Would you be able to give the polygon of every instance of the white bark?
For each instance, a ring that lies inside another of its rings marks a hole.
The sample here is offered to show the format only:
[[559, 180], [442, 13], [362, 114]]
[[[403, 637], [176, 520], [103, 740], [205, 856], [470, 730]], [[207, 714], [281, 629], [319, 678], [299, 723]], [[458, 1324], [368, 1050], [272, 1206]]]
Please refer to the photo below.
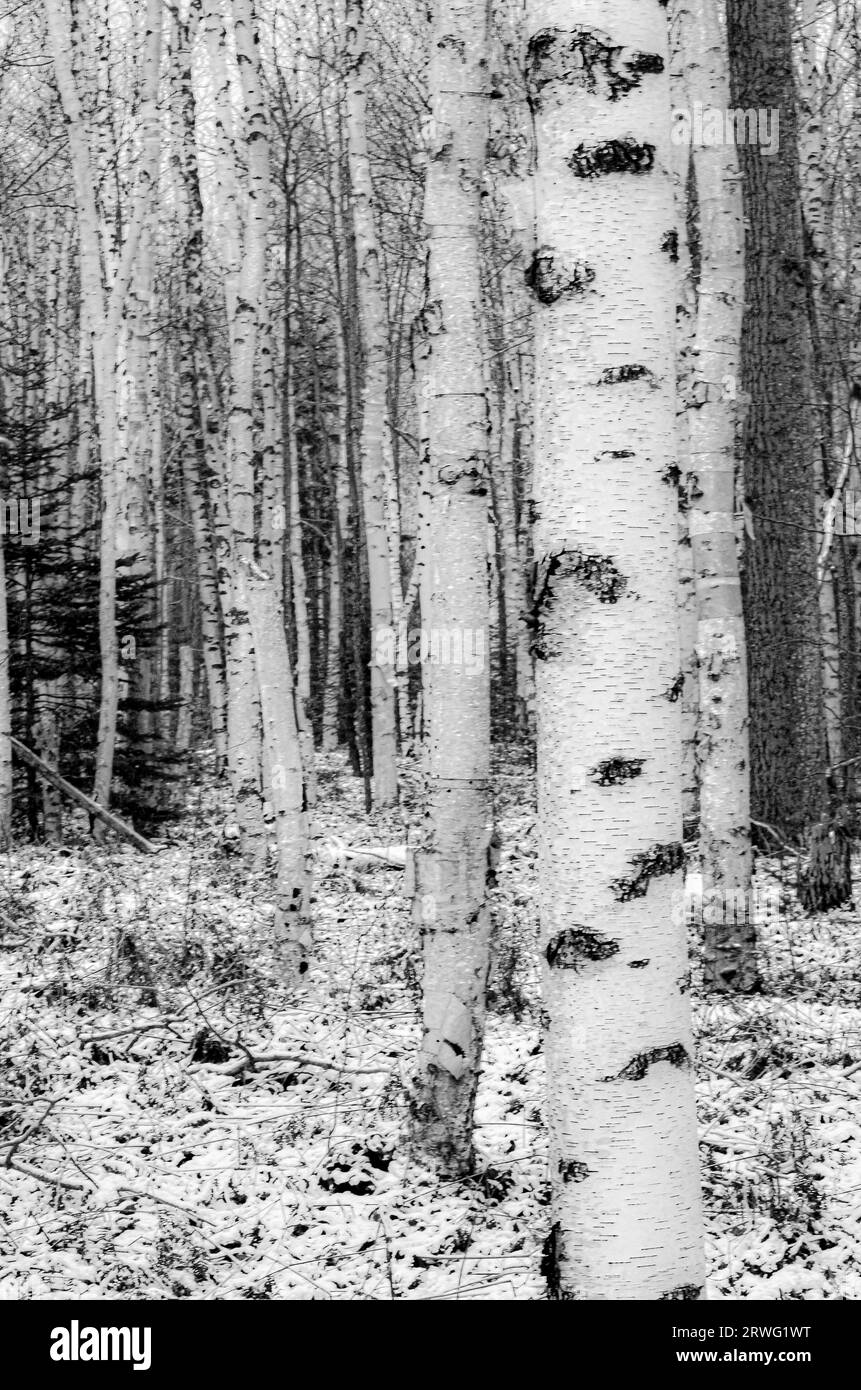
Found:
[[[749, 724], [746, 645], [735, 527], [735, 444], [744, 288], [744, 242], [742, 197], [734, 142], [702, 143], [694, 128], [692, 152], [699, 211], [700, 269], [688, 412], [691, 475], [689, 524], [696, 595], [699, 704], [697, 755], [699, 790], [699, 850], [705, 900], [713, 891], [721, 904], [728, 889], [749, 893], [751, 881]], [[688, 103], [725, 112], [730, 103], [726, 38], [716, 8], [699, 4], [679, 9]], [[706, 931], [707, 976], [712, 987], [747, 992], [757, 984], [754, 927], [748, 919], [738, 927], [710, 925]]]
[[234, 584], [238, 564], [253, 562], [255, 549], [253, 408], [258, 335], [265, 320], [265, 259], [270, 200], [268, 121], [262, 86], [254, 13], [250, 0], [231, 0], [231, 16], [243, 103], [244, 142], [236, 140], [228, 66], [228, 38], [220, 0], [204, 0], [203, 25], [216, 100], [216, 135], [219, 156], [215, 171], [219, 222], [216, 239], [224, 274], [225, 305], [228, 322], [230, 376], [227, 409], [225, 473], [222, 486], [227, 493], [227, 517], [221, 511], [216, 524], [221, 546], [219, 566], [224, 623], [227, 684], [227, 756], [245, 860], [253, 866], [265, 862], [266, 848], [263, 809], [259, 704], [249, 615]]
[[[162, 0], [146, 0], [141, 64], [140, 155], [136, 163], [137, 180], [121, 246], [116, 246], [97, 205], [97, 191], [107, 172], [106, 155], [97, 131], [91, 141], [73, 68], [73, 28], [67, 0], [49, 0], [45, 8], [50, 49], [62, 106], [67, 122], [78, 226], [82, 313], [90, 340], [93, 359], [95, 405], [100, 451], [102, 496], [99, 621], [101, 668], [101, 691], [98, 740], [93, 796], [103, 807], [109, 803], [116, 735], [119, 686], [119, 656], [116, 626], [116, 569], [118, 516], [118, 478], [124, 472], [117, 418], [117, 367], [119, 352], [119, 329], [148, 209], [158, 177], [159, 129], [156, 107], [161, 48]], [[104, 52], [97, 73], [106, 81], [110, 65]]]
[[388, 335], [382, 281], [382, 261], [375, 220], [375, 200], [368, 149], [367, 114], [368, 57], [364, 21], [364, 0], [346, 0], [346, 129], [353, 219], [358, 265], [358, 295], [365, 363], [362, 393], [363, 413], [360, 452], [361, 487], [368, 561], [372, 655], [371, 686], [374, 803], [383, 808], [397, 801], [395, 673], [382, 634], [391, 632], [393, 621], [392, 579], [386, 521], [387, 472], [385, 458], [387, 422], [387, 367]]
[[553, 1221], [545, 1262], [551, 1296], [591, 1300], [699, 1298], [704, 1282], [685, 930], [680, 905], [682, 881], [676, 494], [665, 477], [675, 457], [674, 267], [665, 245], [675, 221], [670, 166], [667, 16], [657, 0], [529, 0], [528, 72], [537, 136], [536, 204], [538, 245], [531, 276], [537, 307], [535, 528], [540, 908], [548, 1021], [546, 1037]]
[[302, 761], [296, 715], [296, 697], [284, 627], [283, 615], [274, 580], [253, 564], [239, 565], [233, 586], [248, 610], [253, 634], [255, 662], [260, 693], [266, 763], [268, 771], [268, 793], [274, 817], [278, 857], [275, 940], [286, 973], [297, 978], [307, 967], [307, 955], [311, 942], [310, 917], [310, 879], [308, 871], [309, 844]]
[[492, 803], [490, 791], [489, 612], [487, 577], [488, 409], [482, 355], [478, 229], [488, 122], [489, 86], [486, 0], [441, 0], [436, 8], [431, 45], [431, 85], [434, 138], [427, 178], [425, 217], [429, 238], [429, 395], [428, 546], [423, 623], [462, 642], [462, 659], [424, 665], [427, 742], [427, 831], [416, 858], [415, 915], [424, 935], [423, 1037], [419, 1082], [419, 1138], [429, 1156], [446, 1171], [465, 1171], [472, 1157], [472, 1116], [482, 1052], [490, 925], [487, 892], [492, 830]]

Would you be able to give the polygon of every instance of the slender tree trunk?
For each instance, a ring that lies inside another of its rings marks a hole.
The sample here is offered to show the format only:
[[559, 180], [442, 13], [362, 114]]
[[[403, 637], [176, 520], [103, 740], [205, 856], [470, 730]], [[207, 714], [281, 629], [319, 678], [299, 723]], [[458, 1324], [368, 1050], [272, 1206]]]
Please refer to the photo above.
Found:
[[[13, 770], [10, 737], [12, 730], [12, 713], [10, 683], [10, 650], [8, 625], [4, 538], [0, 536], [0, 849], [5, 850], [10, 847], [12, 834], [13, 790]], [[2, 264], [0, 260], [0, 274], [2, 274]]]
[[[680, 699], [682, 738], [682, 794], [684, 839], [696, 838], [699, 824], [699, 798], [696, 751], [699, 705], [698, 676], [696, 665], [697, 611], [689, 517], [689, 495], [691, 487], [690, 391], [693, 341], [696, 324], [696, 295], [689, 223], [694, 200], [690, 143], [673, 140], [671, 153], [676, 209], [676, 272], [677, 300], [676, 311], [677, 455], [676, 462], [679, 497], [679, 541], [678, 545], [680, 668], [684, 683]], [[679, 12], [685, 0], [677, 0], [669, 9], [671, 28], [670, 88], [674, 114], [687, 110], [688, 100], [685, 84], [685, 59]]]
[[227, 684], [227, 755], [244, 857], [252, 867], [265, 863], [266, 845], [261, 760], [260, 712], [249, 614], [235, 588], [238, 566], [255, 561], [254, 404], [258, 341], [266, 325], [265, 263], [270, 196], [268, 118], [262, 83], [257, 30], [252, 0], [231, 0], [232, 29], [242, 96], [243, 142], [234, 136], [233, 87], [228, 70], [229, 39], [218, 0], [203, 0], [203, 24], [215, 92], [220, 238], [229, 344], [229, 387], [227, 392], [225, 470], [221, 489], [227, 493], [227, 516], [222, 515], [215, 529], [221, 538], [219, 573], [224, 623]]
[[487, 398], [481, 356], [481, 298], [478, 239], [480, 203], [488, 123], [489, 83], [486, 0], [438, 0], [432, 35], [431, 83], [435, 147], [428, 171], [425, 210], [429, 239], [429, 299], [435, 308], [428, 365], [430, 457], [428, 515], [428, 603], [422, 614], [425, 634], [441, 648], [424, 666], [427, 761], [426, 832], [416, 860], [415, 912], [424, 942], [423, 1035], [417, 1102], [418, 1136], [427, 1154], [446, 1171], [465, 1172], [472, 1162], [472, 1118], [482, 1052], [490, 924], [487, 894], [493, 825], [489, 773], [490, 733], [487, 560], [487, 497], [489, 478]]
[[[746, 645], [735, 527], [736, 413], [739, 396], [740, 348], [744, 287], [742, 200], [734, 141], [706, 144], [694, 128], [692, 154], [698, 211], [699, 271], [688, 415], [691, 472], [689, 525], [696, 596], [699, 703], [697, 758], [699, 793], [699, 856], [702, 875], [707, 983], [714, 989], [745, 993], [759, 987], [755, 931], [751, 915], [750, 771]], [[729, 108], [729, 76], [724, 33], [717, 9], [698, 4], [680, 8], [687, 103], [723, 112]]]
[[179, 304], [178, 345], [174, 364], [176, 428], [181, 442], [181, 470], [185, 499], [192, 526], [203, 654], [217, 774], [221, 774], [227, 763], [227, 697], [223, 625], [215, 541], [209, 505], [210, 481], [220, 482], [224, 474], [217, 400], [204, 405], [207, 389], [205, 382], [204, 243], [203, 209], [196, 155], [196, 111], [191, 66], [191, 37], [188, 24], [182, 24], [175, 16], [171, 68], [171, 111], [184, 239], [180, 283], [177, 293]]
[[676, 553], [675, 429], [673, 199], [670, 171], [667, 15], [659, 0], [529, 0], [527, 74], [537, 137], [537, 247], [529, 275], [537, 308], [535, 534], [537, 577], [533, 614], [537, 667], [540, 914], [544, 957], [552, 1212], [544, 1265], [551, 1297], [588, 1300], [700, 1298], [704, 1281], [687, 956], [682, 904], [681, 788]]
[[[101, 466], [102, 504], [100, 555], [99, 633], [101, 664], [101, 690], [97, 752], [93, 796], [103, 807], [109, 804], [116, 737], [120, 673], [116, 620], [116, 574], [118, 511], [118, 477], [124, 472], [117, 418], [117, 370], [120, 323], [129, 290], [143, 228], [158, 176], [159, 128], [156, 108], [161, 46], [162, 0], [147, 0], [141, 68], [142, 93], [140, 118], [141, 156], [136, 162], [137, 182], [122, 244], [119, 248], [104, 233], [95, 195], [105, 169], [103, 149], [92, 147], [73, 68], [73, 56], [78, 42], [77, 13], [73, 22], [66, 0], [48, 0], [46, 11], [49, 41], [62, 106], [68, 127], [78, 226], [82, 311], [92, 347], [95, 407]], [[102, 62], [98, 72], [105, 77], [109, 65]], [[103, 278], [102, 261], [107, 269], [107, 282]]]
[[307, 866], [309, 845], [303, 770], [296, 710], [296, 694], [289, 658], [283, 615], [274, 580], [253, 564], [241, 566], [235, 580], [235, 587], [249, 611], [260, 693], [269, 795], [274, 816], [278, 858], [275, 935], [276, 945], [286, 972], [296, 978], [307, 970], [307, 953], [311, 943], [309, 908], [310, 886]]
[[358, 264], [358, 298], [365, 360], [362, 396], [363, 411], [360, 450], [360, 470], [370, 594], [371, 645], [374, 655], [371, 665], [371, 687], [374, 801], [381, 808], [395, 803], [398, 796], [394, 661], [388, 659], [394, 614], [385, 509], [387, 486], [385, 456], [387, 421], [387, 367], [388, 335], [382, 281], [382, 260], [375, 221], [375, 202], [367, 140], [367, 87], [370, 80], [364, 21], [364, 0], [346, 0], [347, 71], [346, 76], [346, 126], [353, 220]]

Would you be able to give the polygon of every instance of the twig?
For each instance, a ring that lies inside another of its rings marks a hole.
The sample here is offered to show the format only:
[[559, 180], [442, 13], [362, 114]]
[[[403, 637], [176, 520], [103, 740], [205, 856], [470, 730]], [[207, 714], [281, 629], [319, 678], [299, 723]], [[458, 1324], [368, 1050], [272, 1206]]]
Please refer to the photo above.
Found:
[[89, 1191], [84, 1185], [64, 1179], [53, 1177], [30, 1165], [19, 1160], [12, 1161], [8, 1155], [4, 1167], [16, 1171], [51, 1186], [59, 1187], [73, 1191]]
[[214, 1228], [218, 1228], [218, 1222], [172, 1200], [151, 1192], [142, 1191], [126, 1186], [117, 1189], [117, 1196], [126, 1196], [138, 1199], [151, 1200], [171, 1207], [180, 1211], [198, 1221]]
[[[210, 1227], [217, 1228], [218, 1222], [176, 1202], [154, 1193], [123, 1186], [116, 1189], [118, 1198], [133, 1198], [139, 1200], [149, 1200], [169, 1206]], [[96, 1189], [87, 1188], [84, 1184], [48, 1175], [31, 1165], [19, 1160], [11, 1161], [8, 1155], [4, 1166], [49, 1185], [72, 1191], [88, 1192]]]
[[755, 827], [769, 833], [780, 845], [791, 853], [800, 858], [802, 857], [801, 851], [787, 843], [770, 825], [751, 819], [750, 824]]
[[85, 1036], [80, 1040], [82, 1045], [87, 1045], [101, 1042], [117, 1037], [149, 1031], [161, 1028], [167, 1028], [184, 1021], [181, 1017], [170, 1017], [160, 1020], [120, 1028], [97, 1034]]

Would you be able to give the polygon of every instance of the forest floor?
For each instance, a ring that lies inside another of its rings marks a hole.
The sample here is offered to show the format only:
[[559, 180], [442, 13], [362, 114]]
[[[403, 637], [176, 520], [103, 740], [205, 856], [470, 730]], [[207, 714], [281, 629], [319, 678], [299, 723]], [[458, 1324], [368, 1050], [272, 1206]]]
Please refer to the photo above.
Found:
[[[501, 856], [494, 902], [497, 942], [486, 1053], [476, 1116], [479, 1168], [469, 1181], [440, 1182], [409, 1146], [407, 1119], [410, 1072], [419, 1038], [418, 949], [400, 870], [346, 871], [337, 846], [403, 842], [399, 816], [367, 816], [360, 786], [337, 756], [321, 765], [315, 954], [300, 991], [288, 998], [268, 962], [273, 908], [268, 876], [249, 876], [225, 837], [226, 797], [205, 772], [156, 858], [88, 842], [84, 821], [62, 849], [21, 845], [0, 866], [0, 1299], [538, 1299], [545, 1296], [540, 1264], [548, 1220], [538, 976], [533, 782], [522, 756], [506, 749], [496, 781]], [[861, 955], [858, 917], [851, 908], [810, 919], [796, 904], [789, 862], [759, 861], [760, 885], [781, 885], [781, 914], [759, 928], [765, 993], [750, 999], [694, 998], [710, 1298], [858, 1299], [861, 1295]]]

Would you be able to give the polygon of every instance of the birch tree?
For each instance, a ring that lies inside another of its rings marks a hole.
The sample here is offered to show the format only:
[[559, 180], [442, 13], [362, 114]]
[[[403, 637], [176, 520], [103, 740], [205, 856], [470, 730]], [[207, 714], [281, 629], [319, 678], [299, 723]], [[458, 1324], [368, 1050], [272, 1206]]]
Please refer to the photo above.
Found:
[[481, 302], [478, 233], [488, 115], [487, 7], [484, 0], [436, 0], [431, 44], [432, 148], [428, 166], [425, 211], [429, 241], [427, 325], [428, 329], [429, 459], [422, 617], [424, 630], [449, 644], [450, 661], [431, 659], [424, 672], [427, 792], [426, 831], [416, 862], [416, 907], [424, 943], [423, 1036], [418, 1108], [421, 1138], [426, 1151], [448, 1171], [466, 1171], [472, 1156], [472, 1116], [483, 1042], [484, 996], [489, 964], [489, 916], [486, 887], [491, 849], [490, 734], [487, 555], [489, 466], [487, 393], [482, 365]]
[[229, 366], [223, 475], [214, 481], [221, 495], [212, 499], [220, 516], [219, 571], [224, 622], [227, 686], [227, 754], [244, 855], [249, 864], [259, 866], [265, 861], [266, 845], [263, 816], [260, 715], [249, 614], [241, 599], [242, 586], [237, 565], [254, 562], [255, 550], [253, 414], [256, 358], [265, 310], [265, 258], [270, 199], [268, 121], [261, 81], [259, 43], [251, 0], [232, 0], [230, 11], [242, 100], [242, 140], [236, 129], [229, 64], [229, 35], [220, 0], [204, 0], [201, 18], [214, 94], [216, 138], [219, 156], [215, 171], [217, 204], [214, 239], [223, 270]]
[[308, 832], [304, 778], [296, 707], [297, 695], [292, 675], [281, 607], [274, 579], [252, 563], [240, 565], [235, 584], [238, 596], [247, 608], [253, 636], [255, 663], [260, 693], [268, 790], [274, 818], [278, 858], [276, 889], [275, 946], [287, 975], [297, 977], [307, 969], [307, 955], [311, 942], [310, 919], [310, 883], [308, 871]]
[[[742, 199], [734, 139], [707, 140], [704, 121], [689, 124], [699, 232], [699, 269], [688, 398], [690, 533], [696, 602], [696, 659], [699, 699], [696, 747], [699, 791], [699, 861], [702, 878], [708, 984], [716, 988], [748, 993], [759, 984], [755, 954], [755, 931], [748, 908], [751, 879], [750, 788], [746, 644], [736, 543], [736, 422], [740, 393], [740, 350], [744, 287]], [[678, 6], [687, 109], [729, 110], [728, 56], [719, 10], [711, 5]], [[726, 904], [740, 900], [744, 903], [741, 921], [726, 921]]]
[[[108, 806], [116, 741], [120, 672], [116, 617], [116, 568], [119, 513], [118, 481], [126, 469], [117, 417], [117, 378], [120, 328], [141, 239], [158, 176], [159, 128], [156, 109], [162, 33], [162, 0], [146, 0], [141, 65], [140, 155], [136, 163], [137, 179], [120, 246], [114, 246], [113, 226], [107, 223], [98, 205], [98, 189], [109, 172], [104, 163], [103, 143], [86, 118], [73, 62], [82, 47], [78, 11], [71, 12], [67, 0], [46, 0], [45, 13], [54, 73], [67, 126], [77, 219], [82, 313], [92, 358], [101, 473], [101, 523], [99, 629], [101, 664], [101, 693], [93, 799]], [[107, 35], [103, 29], [96, 40], [99, 61], [98, 78], [105, 82], [110, 72]]]
[[387, 401], [387, 323], [382, 281], [383, 266], [375, 219], [375, 200], [368, 149], [367, 92], [370, 77], [363, 0], [347, 0], [345, 33], [346, 43], [345, 115], [352, 214], [358, 266], [358, 299], [364, 354], [360, 471], [370, 594], [371, 644], [372, 648], [371, 687], [374, 801], [382, 808], [397, 800], [396, 732], [394, 664], [389, 652], [394, 615], [391, 571], [384, 502], [388, 491], [386, 461], [388, 420]]
[[533, 616], [537, 688], [540, 909], [544, 964], [552, 1213], [544, 1264], [551, 1297], [566, 1299], [697, 1299], [704, 1283], [685, 932], [672, 900], [681, 893], [681, 791], [676, 566], [673, 202], [670, 167], [667, 14], [659, 0], [529, 0], [527, 68], [536, 133], [536, 247], [529, 278], [537, 301], [535, 539], [537, 569]]

